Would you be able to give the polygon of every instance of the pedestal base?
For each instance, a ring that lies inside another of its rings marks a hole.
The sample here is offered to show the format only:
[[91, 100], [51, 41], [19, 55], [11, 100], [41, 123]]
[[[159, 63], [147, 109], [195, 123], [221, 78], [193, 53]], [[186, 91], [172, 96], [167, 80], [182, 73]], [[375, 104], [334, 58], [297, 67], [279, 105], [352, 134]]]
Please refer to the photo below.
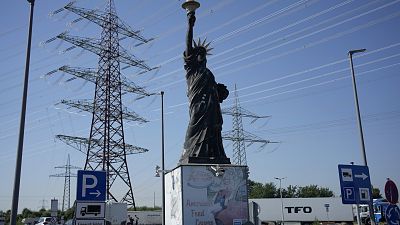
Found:
[[231, 164], [230, 159], [228, 158], [221, 158], [205, 157], [188, 157], [180, 162], [181, 165], [189, 164], [193, 163], [194, 164]]
[[220, 224], [229, 225], [244, 224], [248, 219], [248, 203], [247, 188], [248, 170], [247, 166], [228, 165], [220, 164], [181, 164], [170, 172], [165, 175], [165, 207], [166, 225], [181, 225], [204, 224], [216, 225]]

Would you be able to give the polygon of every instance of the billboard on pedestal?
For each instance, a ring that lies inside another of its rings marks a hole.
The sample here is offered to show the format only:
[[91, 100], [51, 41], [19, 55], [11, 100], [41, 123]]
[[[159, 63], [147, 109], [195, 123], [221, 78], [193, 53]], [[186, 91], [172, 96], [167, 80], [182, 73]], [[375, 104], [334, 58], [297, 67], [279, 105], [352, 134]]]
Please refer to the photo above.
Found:
[[243, 223], [248, 220], [247, 178], [247, 166], [221, 165], [203, 165], [189, 164], [187, 165], [181, 165], [166, 175], [166, 223], [175, 225], [186, 224], [217, 225], [221, 224], [228, 225], [239, 224], [238, 222], [243, 221]]

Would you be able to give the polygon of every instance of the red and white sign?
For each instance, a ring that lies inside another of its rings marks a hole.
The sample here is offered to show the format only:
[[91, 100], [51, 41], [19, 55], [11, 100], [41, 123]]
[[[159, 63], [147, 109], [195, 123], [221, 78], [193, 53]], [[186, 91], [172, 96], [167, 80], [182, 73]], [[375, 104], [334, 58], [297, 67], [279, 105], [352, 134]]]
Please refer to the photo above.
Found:
[[389, 203], [390, 202], [392, 204], [397, 204], [399, 195], [398, 192], [398, 190], [395, 183], [391, 180], [389, 178], [385, 185], [385, 196]]

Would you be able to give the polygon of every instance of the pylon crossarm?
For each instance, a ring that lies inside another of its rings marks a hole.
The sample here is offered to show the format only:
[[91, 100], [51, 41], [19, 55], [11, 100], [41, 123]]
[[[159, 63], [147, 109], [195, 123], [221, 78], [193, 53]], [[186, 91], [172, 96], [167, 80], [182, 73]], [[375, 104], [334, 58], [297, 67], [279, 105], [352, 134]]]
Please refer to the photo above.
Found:
[[[58, 35], [57, 38], [61, 39], [72, 44], [76, 46], [87, 50], [91, 52], [100, 56], [102, 56], [103, 52], [107, 52], [108, 51], [107, 46], [102, 46], [101, 41], [97, 39], [91, 38], [87, 38], [69, 35], [65, 32]], [[123, 63], [143, 69], [146, 71], [148, 71], [152, 70], [152, 68], [145, 64], [143, 60], [140, 60], [136, 59], [136, 57], [129, 53], [123, 47], [119, 46], [119, 50], [118, 59], [115, 59]]]
[[147, 92], [144, 88], [137, 85], [124, 76], [121, 76], [121, 89], [124, 91], [133, 93], [144, 96], [149, 96], [157, 94], [155, 93], [151, 93]]
[[143, 148], [139, 147], [128, 144], [125, 144], [125, 150], [127, 155], [130, 154], [136, 154], [148, 152], [150, 150]]
[[[83, 18], [93, 22], [102, 27], [106, 23], [107, 13], [104, 12], [99, 10], [91, 10], [80, 7], [75, 6], [72, 4], [67, 4], [64, 8], [82, 17]], [[146, 43], [150, 41], [151, 41], [151, 39], [147, 39], [142, 36], [141, 37], [140, 31], [135, 31], [121, 20], [119, 19], [117, 15], [115, 15], [118, 19], [118, 31], [119, 33], [140, 41]]]
[[87, 140], [86, 138], [69, 136], [65, 135], [56, 135], [56, 138], [62, 141], [66, 144], [85, 154], [86, 154], [87, 146]]
[[100, 40], [95, 39], [91, 38], [87, 38], [69, 35], [65, 32], [58, 35], [57, 38], [61, 39], [74, 45], [82, 48], [92, 52], [98, 55], [100, 55], [103, 48], [101, 47]]
[[136, 113], [132, 111], [130, 111], [127, 107], [123, 107], [122, 114], [123, 118], [127, 120], [133, 121], [141, 123], [145, 123], [149, 122], [149, 121], [145, 119]]
[[119, 58], [118, 58], [121, 63], [123, 63], [140, 68], [145, 70], [146, 72], [151, 70], [153, 69], [146, 64], [145, 64], [143, 60], [139, 60], [133, 55], [127, 52], [127, 50], [120, 46]]
[[95, 83], [98, 76], [97, 75], [97, 69], [93, 68], [87, 68], [73, 67], [65, 65], [65, 66], [60, 67], [58, 70], [64, 72], [91, 82], [94, 83]]

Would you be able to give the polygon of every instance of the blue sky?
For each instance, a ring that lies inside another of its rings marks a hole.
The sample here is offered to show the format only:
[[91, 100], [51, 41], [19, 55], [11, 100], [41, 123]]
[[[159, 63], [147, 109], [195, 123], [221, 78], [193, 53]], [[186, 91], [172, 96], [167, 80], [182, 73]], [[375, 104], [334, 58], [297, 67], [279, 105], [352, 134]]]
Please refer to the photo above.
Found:
[[[362, 161], [347, 51], [366, 47], [367, 52], [354, 56], [367, 157], [372, 184], [382, 190], [388, 176], [399, 185], [400, 155], [397, 142], [400, 135], [400, 77], [398, 73], [400, 65], [400, 1], [322, 1], [263, 1], [259, 0], [245, 1], [225, 0], [220, 1], [200, 1], [194, 35], [212, 41], [213, 55], [208, 58], [208, 66], [213, 72], [218, 82], [226, 84], [231, 94], [221, 107], [230, 107], [233, 103], [233, 91], [236, 83], [242, 107], [258, 115], [271, 115], [268, 120], [251, 121], [244, 119], [245, 130], [265, 139], [282, 142], [261, 149], [255, 144], [247, 148], [247, 159], [250, 170], [250, 178], [259, 182], [275, 182], [274, 177], [287, 177], [281, 185], [303, 185], [315, 184], [329, 188], [340, 195], [337, 165], [353, 162], [362, 165]], [[60, 53], [72, 45], [57, 40], [45, 45], [41, 43], [67, 30], [73, 35], [99, 38], [100, 28], [84, 20], [69, 26], [78, 16], [65, 11], [49, 17], [49, 14], [65, 5], [69, 1], [37, 1], [35, 8], [28, 103], [19, 208], [39, 209], [43, 204], [49, 209], [51, 198], [62, 199], [64, 180], [60, 178], [49, 178], [49, 175], [64, 172], [53, 167], [64, 165], [69, 154], [73, 165], [83, 167], [85, 158], [83, 154], [56, 140], [54, 136], [58, 134], [88, 137], [92, 115], [57, 104], [63, 99], [93, 99], [94, 85], [77, 79], [69, 82], [71, 75], [59, 73], [44, 77], [48, 72], [65, 65], [96, 68], [97, 59], [94, 54], [76, 49]], [[186, 16], [180, 5], [183, 1], [169, 0], [135, 1], [117, 0], [116, 6], [119, 16], [134, 29], [142, 30], [143, 36], [156, 39], [151, 43], [135, 47], [136, 41], [126, 40], [121, 42], [132, 54], [145, 60], [149, 66], [162, 66], [159, 70], [137, 75], [138, 70], [134, 68], [123, 70], [124, 76], [154, 92], [165, 91], [165, 133], [166, 168], [175, 168], [181, 153], [188, 120], [188, 110], [182, 58], [186, 28]], [[0, 155], [0, 210], [11, 209], [12, 189], [13, 185], [25, 58], [29, 5], [26, 1], [9, 1], [1, 8], [0, 51], [0, 125], [0, 144], [2, 148]], [[156, 204], [160, 206], [160, 180], [154, 176], [154, 168], [161, 160], [160, 100], [158, 96], [135, 101], [135, 95], [125, 95], [123, 100], [126, 106], [151, 121], [146, 124], [127, 123], [124, 127], [126, 143], [150, 149], [146, 154], [128, 156], [128, 164], [137, 205], [152, 205], [155, 192]], [[76, 6], [102, 9], [106, 1], [78, 1]], [[223, 131], [231, 130], [231, 117], [225, 116]], [[232, 158], [232, 143], [225, 142], [225, 152]], [[72, 201], [75, 196], [75, 179], [72, 183]]]

